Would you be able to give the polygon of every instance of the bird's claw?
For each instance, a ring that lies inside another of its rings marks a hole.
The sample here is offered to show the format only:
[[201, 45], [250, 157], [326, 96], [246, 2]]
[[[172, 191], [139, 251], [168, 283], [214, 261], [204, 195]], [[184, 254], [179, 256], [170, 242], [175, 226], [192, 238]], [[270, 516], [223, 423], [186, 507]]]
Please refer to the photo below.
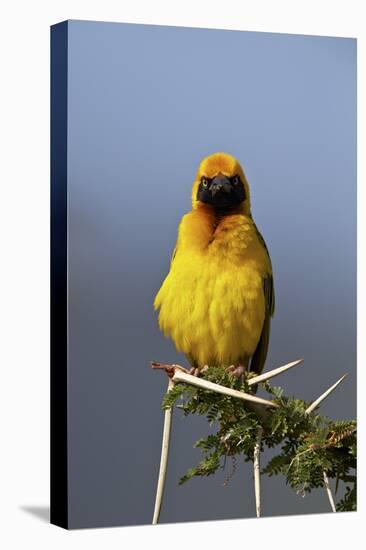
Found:
[[243, 365], [234, 366], [236, 365], [230, 365], [230, 366], [226, 368], [226, 372], [228, 372], [234, 375], [235, 377], [240, 378], [244, 373], [246, 369]]
[[226, 371], [227, 372], [232, 373], [235, 369], [236, 368], [235, 365], [231, 365], [225, 369]]
[[207, 371], [209, 367], [207, 366], [209, 365], [204, 365], [202, 368], [198, 367], [192, 367], [188, 373], [194, 376], [199, 377], [201, 373], [203, 373]]

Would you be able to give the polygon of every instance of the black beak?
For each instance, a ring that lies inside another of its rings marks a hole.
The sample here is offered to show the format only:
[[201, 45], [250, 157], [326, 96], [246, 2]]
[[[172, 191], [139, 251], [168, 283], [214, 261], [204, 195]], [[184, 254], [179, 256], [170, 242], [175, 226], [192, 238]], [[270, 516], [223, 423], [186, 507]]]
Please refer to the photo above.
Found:
[[230, 181], [227, 177], [222, 175], [219, 175], [214, 178], [213, 177], [212, 183], [210, 188], [212, 196], [213, 197], [220, 191], [224, 192], [225, 193], [230, 193], [231, 189], [231, 185]]

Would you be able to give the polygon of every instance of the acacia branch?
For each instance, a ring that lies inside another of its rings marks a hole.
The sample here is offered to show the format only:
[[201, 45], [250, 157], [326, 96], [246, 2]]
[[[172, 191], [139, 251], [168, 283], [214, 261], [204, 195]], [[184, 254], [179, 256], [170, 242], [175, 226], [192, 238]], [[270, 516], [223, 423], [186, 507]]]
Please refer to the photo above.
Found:
[[[320, 396], [306, 409], [306, 413], [309, 414], [319, 406], [319, 404], [331, 394], [345, 378], [348, 374], [346, 373], [334, 384]], [[336, 512], [336, 509], [332, 492], [327, 474], [325, 470], [323, 470], [323, 474], [324, 484], [329, 502], [333, 512]]]
[[[225, 434], [225, 440], [232, 437], [230, 445], [229, 454], [234, 454], [237, 445], [242, 445], [244, 454], [253, 461], [254, 486], [257, 518], [261, 515], [260, 459], [261, 447], [263, 439], [270, 447], [278, 438], [276, 431], [278, 426], [291, 421], [291, 409], [297, 410], [295, 399], [282, 401], [289, 410], [289, 417], [283, 418], [285, 412], [281, 410], [281, 403], [260, 398], [251, 392], [247, 393], [233, 388], [237, 385], [231, 378], [216, 376], [203, 377], [193, 376], [190, 372], [179, 365], [151, 362], [151, 368], [164, 370], [169, 379], [168, 393], [175, 384], [186, 384], [204, 390], [202, 393], [193, 392], [193, 396], [185, 408], [185, 412], [197, 412], [196, 400], [202, 401], [203, 407], [199, 414], [205, 414], [210, 411], [213, 403], [222, 403], [223, 409], [220, 414], [214, 413], [213, 417], [218, 418], [222, 421], [221, 414], [231, 429]], [[161, 460], [153, 523], [158, 523], [166, 476], [173, 404], [165, 413]], [[304, 454], [318, 448], [332, 448], [342, 440], [355, 432], [355, 427], [346, 425], [346, 430], [339, 434], [339, 430], [330, 428], [328, 437], [322, 444], [312, 444], [300, 454]], [[224, 454], [220, 446], [221, 439], [211, 441], [207, 439], [214, 451], [206, 460], [208, 465], [206, 469], [192, 468], [184, 478], [189, 479], [195, 475], [208, 475], [216, 471], [217, 467], [216, 461], [208, 460]], [[245, 375], [245, 387], [256, 385], [282, 373], [302, 363], [302, 360], [297, 360], [257, 376]], [[305, 410], [309, 418], [309, 431], [315, 426], [317, 416], [310, 418], [312, 413], [336, 388], [345, 379], [344, 375]], [[327, 466], [323, 465], [323, 472], [324, 485], [333, 513], [336, 509], [327, 473]], [[227, 402], [228, 410], [224, 406], [227, 401], [219, 401], [205, 392], [213, 392], [246, 402], [247, 406], [245, 410], [241, 407], [241, 403], [237, 401]], [[241, 427], [242, 421], [251, 437], [250, 443], [242, 436]], [[186, 390], [183, 386], [181, 390], [177, 390], [169, 401], [169, 405]], [[213, 379], [226, 380], [227, 386], [209, 381]], [[290, 462], [289, 470], [300, 455], [295, 455]], [[254, 411], [255, 415], [246, 415], [247, 409]], [[277, 396], [277, 392], [271, 391], [270, 386], [266, 387], [269, 392]], [[303, 475], [306, 483], [311, 484]], [[272, 471], [276, 470], [273, 465]]]
[[329, 479], [325, 470], [323, 470], [323, 475], [324, 483], [326, 490], [329, 502], [330, 502], [331, 508], [333, 512], [336, 512], [336, 508], [332, 492], [329, 481]]
[[178, 365], [170, 365], [153, 362], [150, 365], [155, 369], [162, 369], [166, 371], [168, 375], [175, 383], [180, 382], [195, 386], [200, 388], [247, 401], [275, 408], [280, 406], [277, 403], [240, 391], [220, 385], [192, 375], [188, 373], [186, 369], [184, 369]]
[[[158, 523], [159, 519], [163, 496], [166, 478], [169, 452], [172, 420], [172, 416], [173, 408], [171, 407], [164, 412], [164, 424], [162, 442], [161, 456], [159, 473], [156, 496], [153, 518], [152, 524], [154, 525]], [[167, 391], [169, 392], [174, 386], [174, 382], [169, 377], [168, 387]]]
[[263, 382], [268, 380], [294, 367], [303, 363], [303, 358], [298, 360], [294, 361], [285, 365], [259, 375], [248, 379], [248, 384], [249, 386]]
[[260, 518], [261, 512], [261, 497], [260, 474], [260, 461], [261, 443], [263, 431], [262, 426], [258, 430], [255, 443], [253, 459], [254, 479], [255, 492], [256, 510], [256, 516]]
[[315, 408], [319, 406], [319, 404], [329, 396], [338, 386], [346, 377], [348, 374], [346, 373], [334, 384], [320, 396], [306, 409], [306, 413], [310, 414]]

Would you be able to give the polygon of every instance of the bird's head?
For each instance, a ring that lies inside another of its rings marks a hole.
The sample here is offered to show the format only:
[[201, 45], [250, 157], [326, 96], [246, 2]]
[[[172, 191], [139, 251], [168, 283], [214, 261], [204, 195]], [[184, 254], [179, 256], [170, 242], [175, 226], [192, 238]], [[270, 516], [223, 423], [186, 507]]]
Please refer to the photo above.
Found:
[[210, 207], [219, 213], [229, 213], [233, 211], [238, 211], [246, 215], [250, 215], [250, 199], [249, 186], [242, 168], [237, 160], [232, 156], [226, 153], [220, 152], [208, 156], [202, 160], [198, 169], [192, 191], [192, 201], [194, 210], [204, 205]]

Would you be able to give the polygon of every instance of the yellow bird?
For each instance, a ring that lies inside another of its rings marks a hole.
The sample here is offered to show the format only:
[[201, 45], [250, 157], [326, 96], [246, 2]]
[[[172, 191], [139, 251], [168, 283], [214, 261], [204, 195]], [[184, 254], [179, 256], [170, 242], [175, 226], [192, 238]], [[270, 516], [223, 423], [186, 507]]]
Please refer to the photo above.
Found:
[[249, 184], [238, 161], [231, 155], [221, 152], [205, 157], [200, 164], [192, 189], [192, 210], [183, 216], [179, 226], [178, 237], [168, 274], [154, 300], [154, 308], [159, 310], [159, 326], [166, 336], [171, 337], [178, 351], [185, 353], [195, 375], [208, 366], [219, 366], [230, 369], [239, 377], [246, 369], [259, 374], [263, 369], [268, 349], [270, 329], [270, 320], [274, 313], [275, 300], [271, 260], [266, 245], [253, 220], [251, 213]]

